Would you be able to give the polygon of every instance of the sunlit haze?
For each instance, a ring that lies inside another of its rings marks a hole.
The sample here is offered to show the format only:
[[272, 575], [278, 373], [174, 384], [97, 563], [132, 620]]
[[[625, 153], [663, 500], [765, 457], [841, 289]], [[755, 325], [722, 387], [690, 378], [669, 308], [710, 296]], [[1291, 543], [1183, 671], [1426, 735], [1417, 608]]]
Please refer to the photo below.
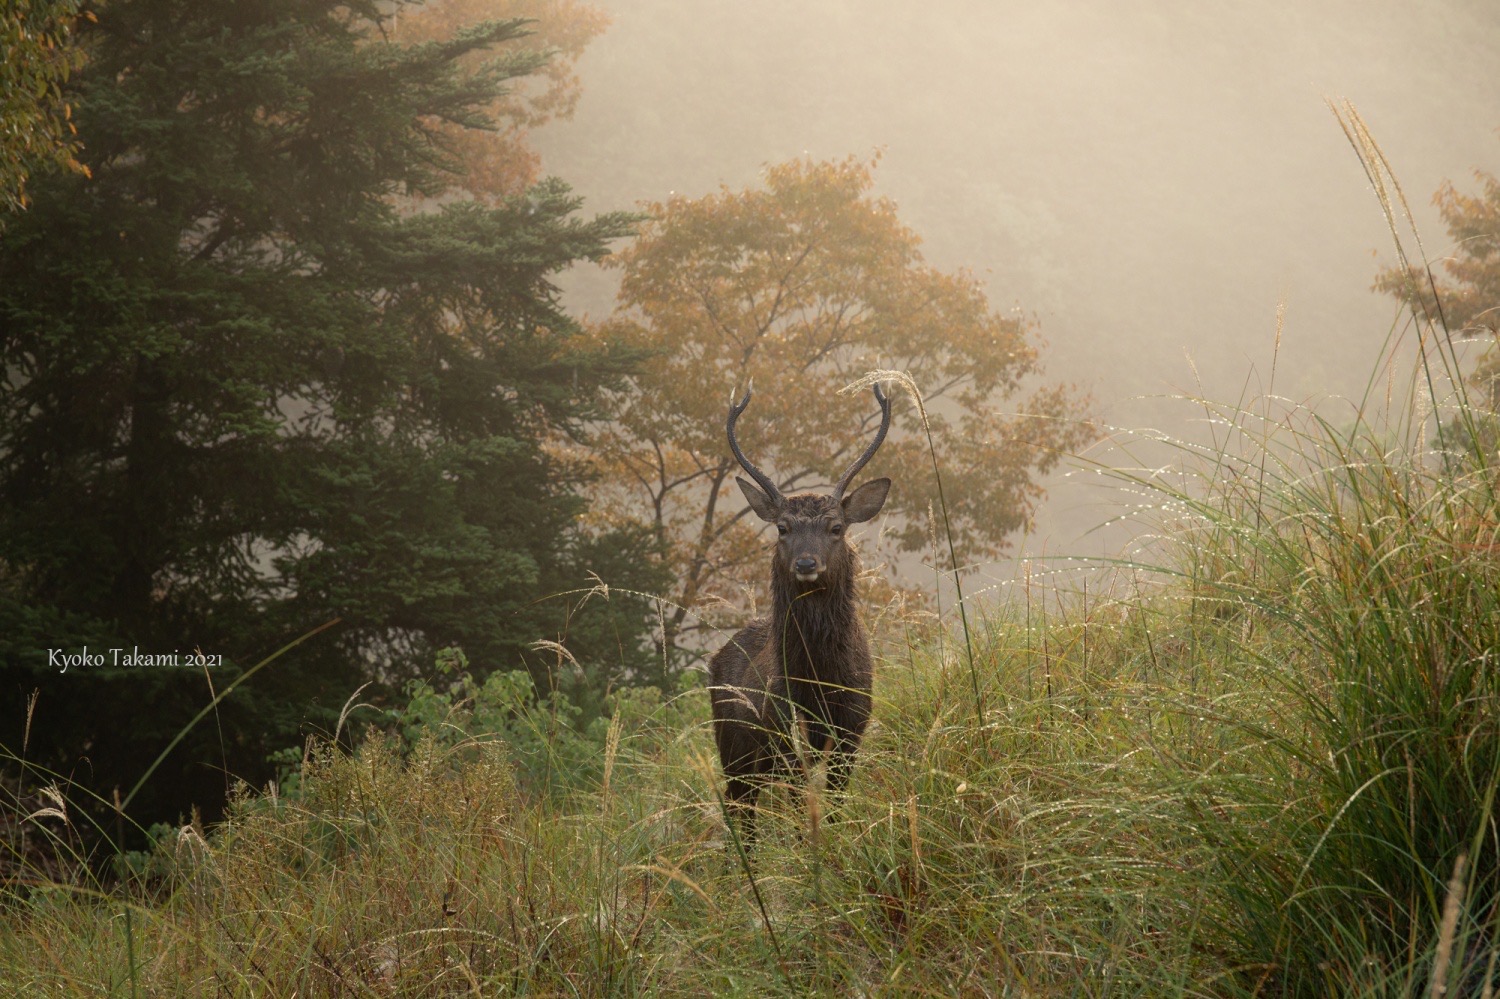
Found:
[[[1039, 319], [1048, 374], [1090, 390], [1106, 424], [1191, 435], [1197, 410], [1161, 397], [1201, 391], [1228, 402], [1266, 388], [1280, 305], [1286, 310], [1274, 391], [1297, 401], [1362, 394], [1399, 309], [1369, 288], [1377, 269], [1394, 261], [1378, 201], [1327, 102], [1349, 99], [1368, 123], [1410, 200], [1432, 259], [1449, 249], [1429, 198], [1447, 178], [1459, 185], [1500, 161], [1495, 94], [1500, 93], [1500, 8], [1474, 0], [1418, 5], [1395, 2], [1127, 4], [1073, 0], [1055, 3], [754, 3], [612, 0], [612, 25], [579, 62], [584, 94], [575, 118], [537, 133], [546, 171], [568, 178], [594, 211], [754, 184], [763, 166], [795, 157], [833, 158], [882, 152], [876, 191], [896, 200], [902, 220], [922, 235], [928, 262], [982, 276], [996, 308], [1021, 310]], [[1120, 546], [1120, 531], [1080, 536], [1114, 513], [1109, 498], [1054, 477], [1028, 548], [1093, 554]], [[580, 266], [565, 281], [571, 308], [598, 317], [611, 309], [614, 273]]]

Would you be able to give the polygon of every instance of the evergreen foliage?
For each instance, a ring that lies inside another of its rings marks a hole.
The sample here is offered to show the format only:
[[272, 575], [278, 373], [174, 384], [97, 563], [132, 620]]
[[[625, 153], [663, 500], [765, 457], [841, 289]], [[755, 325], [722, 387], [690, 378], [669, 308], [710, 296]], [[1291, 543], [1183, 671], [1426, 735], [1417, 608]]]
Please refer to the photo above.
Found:
[[[299, 728], [333, 729], [342, 703], [368, 678], [393, 683], [413, 675], [440, 644], [462, 646], [480, 671], [513, 667], [535, 639], [566, 640], [587, 677], [593, 651], [628, 669], [639, 643], [641, 609], [598, 600], [568, 622], [566, 601], [538, 602], [538, 596], [586, 585], [588, 568], [619, 573], [608, 581], [641, 584], [636, 536], [579, 533], [581, 468], [557, 455], [594, 411], [589, 400], [633, 362], [628, 352], [579, 339], [547, 277], [629, 231], [628, 216], [577, 217], [579, 201], [556, 179], [490, 205], [464, 200], [443, 130], [494, 128], [485, 110], [510, 81], [540, 69], [546, 57], [507, 46], [525, 31], [519, 20], [478, 24], [448, 40], [402, 45], [390, 31], [404, 4], [323, 0], [120, 0], [101, 7], [80, 38], [91, 58], [69, 89], [91, 176], [57, 175], [36, 182], [32, 210], [9, 220], [0, 247], [0, 660], [4, 743], [37, 758], [102, 790], [132, 783], [185, 721], [253, 661], [334, 617], [342, 624], [269, 668], [221, 706], [217, 721], [192, 734], [161, 775], [150, 813], [221, 801], [228, 779], [203, 761], [252, 778], [269, 751], [300, 742]], [[59, 671], [48, 650], [86, 646], [105, 663]], [[178, 656], [178, 666], [121, 667], [108, 650]], [[224, 658], [218, 670], [187, 662], [192, 649]], [[22, 709], [33, 689], [41, 691], [33, 718]]]

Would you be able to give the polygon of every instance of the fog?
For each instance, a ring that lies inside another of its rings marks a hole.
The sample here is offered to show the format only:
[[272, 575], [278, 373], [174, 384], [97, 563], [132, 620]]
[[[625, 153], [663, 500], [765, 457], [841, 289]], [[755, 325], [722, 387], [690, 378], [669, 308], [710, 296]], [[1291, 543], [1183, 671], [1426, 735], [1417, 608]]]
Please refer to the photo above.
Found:
[[[591, 0], [611, 13], [614, 23], [578, 63], [584, 91], [577, 115], [536, 135], [546, 170], [572, 182], [592, 212], [756, 183], [761, 166], [801, 155], [826, 158], [882, 152], [876, 191], [896, 200], [902, 220], [922, 235], [928, 262], [945, 269], [967, 267], [985, 280], [993, 304], [1038, 318], [1048, 375], [1090, 391], [1104, 423], [1191, 436], [1198, 409], [1163, 398], [1197, 390], [1230, 402], [1268, 377], [1280, 306], [1286, 310], [1275, 384], [1278, 394], [1309, 401], [1361, 394], [1398, 312], [1394, 302], [1369, 291], [1377, 269], [1394, 262], [1387, 226], [1362, 169], [1325, 101], [1348, 98], [1369, 124], [1415, 208], [1430, 258], [1449, 249], [1429, 198], [1446, 178], [1468, 189], [1473, 168], [1500, 169], [1500, 2], [1454, 0], [1420, 5], [1384, 0], [1156, 3], [947, 1], [938, 3], [657, 0]], [[1084, 534], [1114, 514], [1116, 500], [1055, 475], [1028, 549], [1093, 554], [1120, 548], [1120, 529]], [[571, 309], [599, 317], [613, 305], [613, 274], [581, 267], [563, 282]]]

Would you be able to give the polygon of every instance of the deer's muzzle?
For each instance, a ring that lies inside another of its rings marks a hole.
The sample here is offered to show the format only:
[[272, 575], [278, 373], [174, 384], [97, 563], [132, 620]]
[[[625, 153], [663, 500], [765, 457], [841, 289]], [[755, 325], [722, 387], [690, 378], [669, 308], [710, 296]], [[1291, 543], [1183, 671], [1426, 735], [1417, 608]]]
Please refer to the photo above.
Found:
[[794, 574], [799, 581], [806, 582], [815, 581], [821, 573], [822, 568], [818, 560], [812, 557], [806, 556], [796, 559], [792, 566]]

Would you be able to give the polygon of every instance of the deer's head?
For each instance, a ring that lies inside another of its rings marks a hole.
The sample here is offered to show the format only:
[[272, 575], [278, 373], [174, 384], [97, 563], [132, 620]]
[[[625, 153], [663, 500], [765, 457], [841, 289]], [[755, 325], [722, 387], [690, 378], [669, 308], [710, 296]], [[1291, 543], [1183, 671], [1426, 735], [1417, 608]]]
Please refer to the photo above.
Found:
[[881, 410], [882, 421], [874, 440], [840, 477], [831, 496], [808, 492], [784, 496], [771, 479], [745, 457], [735, 437], [735, 423], [752, 398], [748, 389], [743, 400], [730, 408], [726, 430], [733, 455], [755, 482], [736, 476], [736, 481], [757, 517], [778, 527], [778, 539], [773, 560], [775, 571], [788, 573], [800, 584], [816, 584], [828, 576], [844, 578], [853, 562], [853, 551], [845, 537], [848, 526], [873, 519], [884, 505], [892, 480], [884, 477], [871, 480], [845, 495], [849, 483], [879, 449], [889, 429], [891, 418], [890, 402], [876, 383], [874, 393]]

